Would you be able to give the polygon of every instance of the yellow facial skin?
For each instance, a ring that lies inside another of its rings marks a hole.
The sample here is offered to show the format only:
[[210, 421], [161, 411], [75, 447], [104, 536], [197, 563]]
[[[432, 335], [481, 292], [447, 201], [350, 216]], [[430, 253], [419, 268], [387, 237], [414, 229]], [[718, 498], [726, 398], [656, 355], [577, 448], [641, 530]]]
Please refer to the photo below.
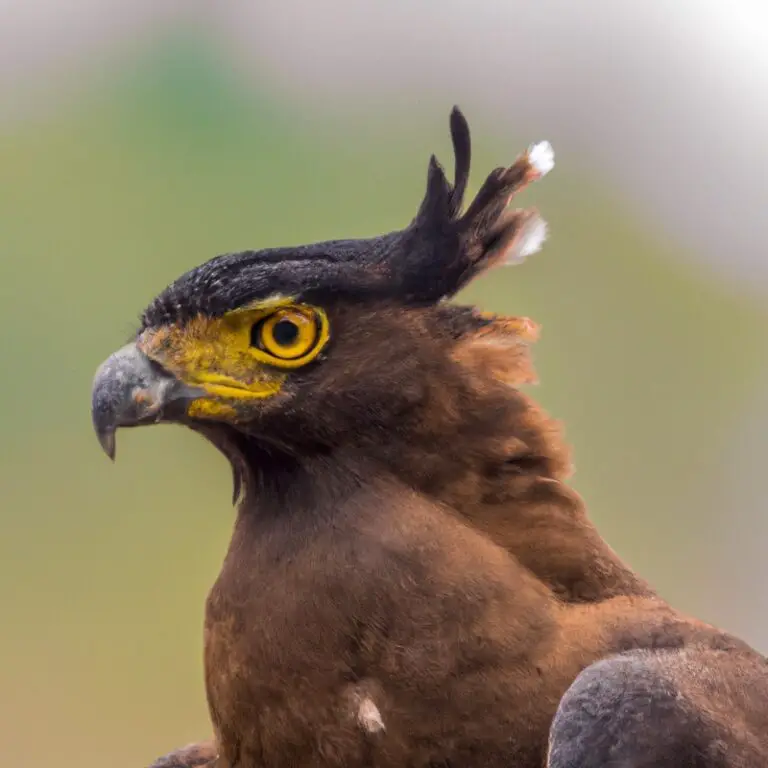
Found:
[[240, 411], [237, 407], [245, 402], [272, 397], [280, 392], [290, 371], [300, 368], [317, 358], [330, 339], [328, 316], [320, 308], [296, 302], [289, 298], [276, 298], [234, 310], [221, 317], [198, 316], [183, 325], [170, 325], [155, 329], [146, 329], [138, 338], [137, 345], [141, 351], [186, 384], [204, 390], [206, 394], [190, 403], [187, 414], [196, 418], [236, 420]]

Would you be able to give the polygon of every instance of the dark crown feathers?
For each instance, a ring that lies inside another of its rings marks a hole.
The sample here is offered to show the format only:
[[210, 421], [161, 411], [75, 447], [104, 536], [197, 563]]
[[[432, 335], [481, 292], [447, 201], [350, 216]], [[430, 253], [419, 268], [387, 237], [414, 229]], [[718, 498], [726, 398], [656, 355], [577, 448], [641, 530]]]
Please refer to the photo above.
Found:
[[328, 241], [305, 245], [226, 254], [214, 258], [182, 275], [153, 300], [142, 316], [142, 328], [173, 322], [183, 322], [199, 314], [217, 316], [260, 298], [276, 295], [297, 296], [308, 302], [336, 296], [354, 300], [385, 299], [409, 305], [432, 304], [457, 293], [479, 273], [500, 262], [515, 262], [537, 249], [546, 234], [545, 225], [533, 209], [508, 209], [509, 202], [517, 192], [549, 171], [553, 164], [552, 149], [546, 141], [532, 146], [509, 167], [492, 170], [463, 216], [461, 211], [470, 171], [471, 147], [469, 125], [458, 107], [454, 107], [449, 118], [455, 161], [454, 184], [450, 183], [435, 156], [430, 157], [426, 193], [417, 214], [407, 228], [372, 238]]

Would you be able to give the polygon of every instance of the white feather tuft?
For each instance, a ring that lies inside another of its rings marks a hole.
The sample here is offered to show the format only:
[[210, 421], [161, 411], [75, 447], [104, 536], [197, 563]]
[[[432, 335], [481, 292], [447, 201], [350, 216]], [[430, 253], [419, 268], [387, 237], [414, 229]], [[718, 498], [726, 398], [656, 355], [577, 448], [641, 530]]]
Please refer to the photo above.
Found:
[[545, 220], [539, 217], [536, 217], [526, 225], [524, 230], [516, 240], [509, 254], [506, 259], [506, 263], [512, 265], [519, 263], [528, 257], [540, 251], [548, 235], [548, 226]]
[[377, 733], [386, 730], [384, 723], [379, 710], [371, 698], [366, 697], [361, 702], [358, 711], [358, 721], [363, 729], [370, 733]]
[[544, 176], [552, 170], [555, 164], [554, 151], [551, 145], [548, 141], [541, 141], [530, 146], [528, 150], [528, 160], [531, 166], [540, 176]]

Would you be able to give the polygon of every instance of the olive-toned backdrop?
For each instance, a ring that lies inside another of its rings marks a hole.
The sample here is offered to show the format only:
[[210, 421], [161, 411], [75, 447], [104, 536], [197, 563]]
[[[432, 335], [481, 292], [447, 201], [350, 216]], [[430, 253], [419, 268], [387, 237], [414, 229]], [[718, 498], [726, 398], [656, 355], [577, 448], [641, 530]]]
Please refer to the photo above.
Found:
[[[277, 97], [234, 75], [201, 45], [171, 37], [46, 111], [0, 124], [0, 604], [0, 755], [8, 765], [136, 768], [172, 746], [209, 735], [200, 668], [202, 605], [223, 555], [232, 522], [228, 468], [221, 457], [196, 436], [168, 427], [121, 434], [115, 466], [102, 455], [91, 432], [89, 409], [90, 381], [98, 362], [131, 334], [142, 307], [178, 273], [222, 251], [383, 232], [407, 224], [421, 199], [430, 151], [451, 165], [446, 107], [374, 112], [343, 121], [317, 103]], [[566, 425], [578, 465], [574, 481], [611, 544], [683, 608], [746, 632], [754, 643], [768, 648], [768, 625], [753, 620], [752, 595], [729, 578], [745, 566], [728, 537], [753, 535], [744, 523], [733, 533], [730, 506], [740, 505], [738, 481], [719, 473], [723, 455], [740, 436], [766, 380], [765, 308], [691, 267], [599, 178], [585, 175], [583, 157], [560, 156], [555, 172], [526, 195], [550, 221], [552, 236], [544, 251], [521, 267], [502, 270], [473, 286], [463, 298], [493, 310], [530, 315], [544, 327], [535, 355], [542, 382], [536, 394]], [[471, 119], [475, 140], [474, 187], [491, 167], [511, 160], [534, 136], [501, 134], [486, 115]]]

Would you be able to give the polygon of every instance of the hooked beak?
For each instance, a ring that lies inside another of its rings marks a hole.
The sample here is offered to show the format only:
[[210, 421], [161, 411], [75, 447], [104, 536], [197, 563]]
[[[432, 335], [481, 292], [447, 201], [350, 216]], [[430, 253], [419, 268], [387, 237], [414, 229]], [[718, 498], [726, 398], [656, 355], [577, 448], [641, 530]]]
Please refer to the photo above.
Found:
[[118, 427], [131, 427], [178, 419], [183, 416], [190, 401], [202, 395], [203, 391], [186, 385], [140, 351], [134, 343], [130, 343], [113, 354], [102, 363], [95, 374], [92, 390], [92, 420], [97, 437], [103, 449], [110, 459], [114, 459], [116, 447], [115, 434]]

